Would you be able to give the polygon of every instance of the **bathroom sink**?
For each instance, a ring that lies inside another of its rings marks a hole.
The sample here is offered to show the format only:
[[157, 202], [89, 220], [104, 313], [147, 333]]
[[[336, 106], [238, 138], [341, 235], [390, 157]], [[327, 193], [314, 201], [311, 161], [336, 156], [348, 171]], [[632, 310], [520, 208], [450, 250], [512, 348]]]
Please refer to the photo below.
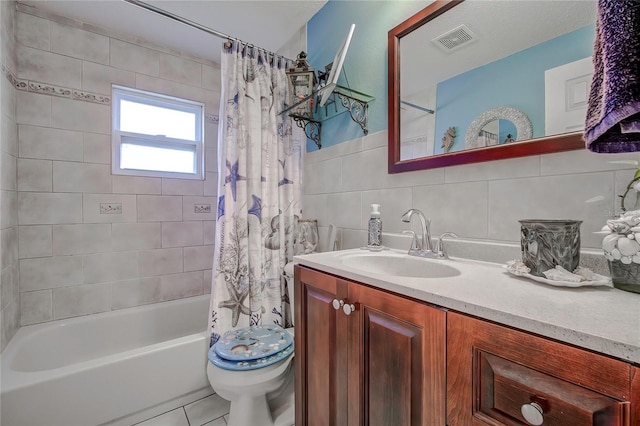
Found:
[[361, 270], [370, 273], [391, 276], [423, 278], [445, 278], [460, 275], [460, 271], [455, 267], [446, 263], [449, 261], [444, 261], [428, 259], [391, 252], [363, 252], [361, 253], [348, 253], [343, 255], [340, 259], [343, 264], [348, 267]]

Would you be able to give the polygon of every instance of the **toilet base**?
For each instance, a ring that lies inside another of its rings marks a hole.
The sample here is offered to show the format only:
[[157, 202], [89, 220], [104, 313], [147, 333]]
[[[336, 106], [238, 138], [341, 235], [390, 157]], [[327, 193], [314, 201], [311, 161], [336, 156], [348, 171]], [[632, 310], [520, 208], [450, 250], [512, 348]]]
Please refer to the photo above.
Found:
[[264, 395], [262, 396], [246, 396], [240, 397], [231, 402], [229, 416], [227, 424], [229, 426], [261, 425], [268, 426], [274, 425], [270, 408]]
[[227, 426], [293, 426], [295, 415], [295, 381], [292, 374], [288, 380], [283, 389], [276, 391], [277, 395], [247, 396], [240, 397], [234, 401], [231, 401], [230, 410]]

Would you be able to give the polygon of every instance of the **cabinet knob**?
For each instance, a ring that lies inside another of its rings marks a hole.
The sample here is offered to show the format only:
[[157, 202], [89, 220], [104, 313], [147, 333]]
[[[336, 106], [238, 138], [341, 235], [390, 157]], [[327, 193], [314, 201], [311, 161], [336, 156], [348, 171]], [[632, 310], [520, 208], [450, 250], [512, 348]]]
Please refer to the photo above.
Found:
[[532, 403], [522, 405], [521, 410], [522, 415], [526, 421], [530, 424], [535, 426], [542, 425], [544, 420], [543, 415], [543, 409], [540, 405], [535, 402], [530, 402]]
[[346, 303], [348, 304], [344, 304], [343, 308], [343, 312], [347, 315], [349, 315], [353, 312], [356, 311], [356, 307], [357, 308], [355, 304], [350, 304]]
[[332, 305], [335, 310], [339, 310], [340, 308], [344, 306], [344, 301], [342, 300], [333, 299], [332, 304]]

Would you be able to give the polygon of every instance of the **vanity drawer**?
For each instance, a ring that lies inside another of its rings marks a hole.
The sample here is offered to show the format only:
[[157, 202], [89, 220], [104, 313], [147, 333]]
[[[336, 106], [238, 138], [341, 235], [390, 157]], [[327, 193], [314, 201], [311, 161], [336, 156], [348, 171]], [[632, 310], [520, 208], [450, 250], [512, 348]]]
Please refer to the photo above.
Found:
[[[498, 324], [450, 311], [447, 315], [447, 425], [452, 426], [492, 425], [527, 425], [532, 424], [574, 426], [640, 426], [640, 378], [632, 365], [609, 357]], [[529, 421], [525, 420], [522, 410], [523, 405], [528, 412]]]
[[477, 349], [474, 354], [474, 369], [477, 373], [474, 389], [476, 396], [475, 416], [479, 418], [486, 417], [487, 422], [494, 419], [498, 424], [513, 425], [543, 424], [552, 426], [583, 425], [628, 425], [630, 414], [630, 402], [622, 402], [511, 361]]

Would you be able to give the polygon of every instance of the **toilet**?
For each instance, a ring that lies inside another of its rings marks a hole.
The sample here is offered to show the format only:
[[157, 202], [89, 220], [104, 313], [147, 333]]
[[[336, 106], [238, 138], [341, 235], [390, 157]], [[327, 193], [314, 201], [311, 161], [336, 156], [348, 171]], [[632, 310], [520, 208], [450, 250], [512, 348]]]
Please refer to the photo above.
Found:
[[207, 375], [210, 383], [215, 392], [231, 403], [228, 422], [228, 426], [292, 426], [294, 422], [294, 407], [293, 328], [284, 329], [274, 324], [244, 328], [226, 333], [208, 352]]
[[[214, 391], [231, 403], [227, 426], [294, 426], [295, 412], [294, 408], [295, 397], [293, 328], [284, 329], [274, 324], [269, 324], [229, 331], [208, 350], [207, 376]], [[292, 306], [294, 302], [294, 265], [291, 261], [285, 266], [283, 274], [287, 283], [289, 300]], [[329, 225], [327, 240], [329, 250], [335, 249], [336, 229], [334, 225]]]

